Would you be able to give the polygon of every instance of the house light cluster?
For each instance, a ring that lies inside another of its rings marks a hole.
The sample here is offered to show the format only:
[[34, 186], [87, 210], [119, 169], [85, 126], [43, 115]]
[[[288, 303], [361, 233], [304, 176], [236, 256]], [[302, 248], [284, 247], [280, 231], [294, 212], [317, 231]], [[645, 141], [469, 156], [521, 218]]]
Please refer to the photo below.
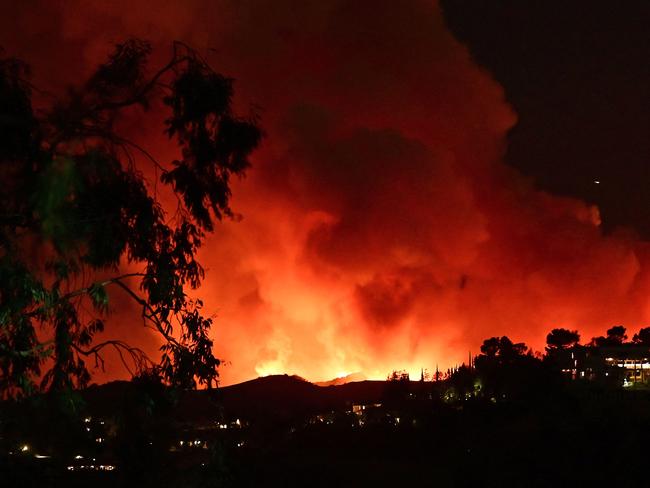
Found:
[[67, 466], [67, 471], [111, 471], [115, 470], [115, 465], [79, 465], [77, 466]]
[[202, 447], [207, 448], [207, 442], [200, 440], [196, 440], [184, 441], [182, 440], [178, 442], [181, 447], [187, 446], [190, 447], [199, 447], [204, 446]]

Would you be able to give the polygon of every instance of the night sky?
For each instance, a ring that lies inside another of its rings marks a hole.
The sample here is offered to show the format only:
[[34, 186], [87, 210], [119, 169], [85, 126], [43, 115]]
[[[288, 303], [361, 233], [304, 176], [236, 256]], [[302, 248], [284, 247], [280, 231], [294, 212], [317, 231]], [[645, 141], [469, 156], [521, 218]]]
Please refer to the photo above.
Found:
[[507, 98], [518, 113], [518, 122], [509, 135], [507, 162], [531, 177], [539, 187], [554, 193], [576, 197], [599, 205], [604, 230], [610, 231], [621, 226], [632, 227], [644, 238], [650, 237], [650, 195], [649, 188], [650, 136], [650, 38], [647, 27], [650, 20], [650, 2], [639, 0], [626, 2], [584, 1], [530, 1], [502, 0], [496, 1], [453, 0], [442, 2], [449, 27], [460, 40], [468, 44], [475, 59], [490, 72], [505, 89]]
[[[614, 2], [496, 1], [393, 2], [295, 1], [288, 0], [155, 2], [135, 1], [89, 2], [84, 1], [4, 2], [0, 26], [0, 46], [31, 64], [34, 84], [56, 93], [84, 79], [120, 39], [133, 35], [153, 41], [153, 67], [165, 61], [172, 39], [183, 40], [201, 52], [216, 70], [234, 78], [238, 112], [258, 111], [266, 136], [247, 177], [233, 186], [233, 206], [243, 220], [220, 225], [200, 256], [209, 273], [200, 294], [215, 317], [216, 354], [228, 362], [221, 372], [225, 384], [271, 373], [295, 373], [315, 381], [357, 371], [381, 379], [394, 369], [445, 368], [463, 360], [487, 337], [506, 334], [541, 350], [546, 333], [553, 327], [578, 328], [586, 340], [619, 323], [633, 332], [650, 323], [650, 232], [647, 164], [650, 159], [649, 40], [650, 3], [643, 1]], [[165, 165], [175, 157], [177, 149], [162, 136], [162, 106], [134, 114], [118, 128], [148, 147]], [[108, 335], [125, 335], [157, 356], [155, 341], [134, 317], [139, 313], [114, 295], [115, 320]], [[121, 376], [117, 366], [99, 379]]]

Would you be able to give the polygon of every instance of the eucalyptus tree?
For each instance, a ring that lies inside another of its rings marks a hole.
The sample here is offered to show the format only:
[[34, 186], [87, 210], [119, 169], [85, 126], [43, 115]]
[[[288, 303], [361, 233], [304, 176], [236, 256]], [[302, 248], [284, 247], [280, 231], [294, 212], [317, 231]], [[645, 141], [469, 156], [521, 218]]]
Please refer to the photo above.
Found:
[[[26, 63], [12, 58], [0, 59], [0, 360], [0, 394], [6, 398], [43, 390], [79, 388], [90, 382], [93, 363], [102, 367], [107, 349], [115, 349], [131, 372], [153, 371], [167, 383], [186, 388], [216, 383], [220, 361], [213, 355], [213, 343], [208, 334], [213, 320], [203, 314], [201, 300], [189, 298], [188, 291], [199, 287], [205, 273], [195, 254], [219, 220], [232, 217], [230, 181], [246, 172], [251, 154], [260, 143], [261, 134], [255, 114], [240, 118], [232, 110], [233, 80], [215, 72], [197, 52], [182, 43], [174, 42], [170, 59], [156, 70], [148, 68], [152, 49], [149, 43], [134, 39], [118, 44], [112, 54], [85, 82], [70, 88], [63, 97], [52, 97], [45, 107], [36, 109], [32, 100], [49, 98], [31, 83]], [[124, 338], [101, 340], [100, 334], [108, 323], [110, 289], [121, 290], [137, 307], [140, 313], [133, 317], [133, 327], [147, 325], [162, 338], [161, 359], [151, 358]], [[178, 146], [178, 157], [170, 161], [157, 160], [140, 140], [120, 132], [124, 120], [136, 112], [147, 122], [163, 124], [160, 128]], [[160, 196], [163, 190], [177, 200], [172, 211], [163, 207]], [[164, 122], [157, 122], [160, 106], [167, 112]]]

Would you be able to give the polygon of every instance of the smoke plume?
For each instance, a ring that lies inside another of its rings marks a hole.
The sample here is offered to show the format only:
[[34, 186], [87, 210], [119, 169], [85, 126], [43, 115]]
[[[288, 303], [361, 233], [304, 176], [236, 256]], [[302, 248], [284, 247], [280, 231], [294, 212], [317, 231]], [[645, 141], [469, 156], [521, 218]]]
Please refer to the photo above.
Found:
[[[32, 64], [36, 82], [58, 89], [90, 72], [118, 40], [130, 35], [150, 39], [163, 55], [173, 38], [185, 41], [203, 53], [215, 69], [236, 79], [237, 108], [245, 112], [255, 103], [267, 137], [247, 178], [233, 185], [233, 207], [244, 219], [220, 225], [200, 254], [209, 274], [199, 293], [216, 316], [214, 334], [217, 356], [229, 361], [221, 371], [224, 385], [270, 373], [294, 373], [315, 381], [359, 371], [372, 378], [383, 378], [393, 369], [445, 368], [461, 361], [487, 337], [504, 334], [541, 350], [546, 332], [555, 327], [578, 328], [585, 340], [619, 322], [634, 330], [648, 323], [650, 278], [648, 246], [626, 231], [603, 235], [598, 209], [575, 199], [557, 197], [534, 189], [533, 183], [504, 163], [508, 132], [517, 122], [515, 111], [506, 102], [502, 88], [473, 61], [467, 49], [452, 37], [436, 4], [428, 1], [192, 1], [182, 2], [39, 2], [15, 9], [13, 20], [3, 18], [0, 45]], [[164, 161], [172, 159], [175, 149], [157, 130], [135, 121], [131, 130]], [[154, 351], [156, 344], [136, 320], [115, 325], [114, 333], [127, 333]], [[107, 377], [120, 376], [117, 364]]]

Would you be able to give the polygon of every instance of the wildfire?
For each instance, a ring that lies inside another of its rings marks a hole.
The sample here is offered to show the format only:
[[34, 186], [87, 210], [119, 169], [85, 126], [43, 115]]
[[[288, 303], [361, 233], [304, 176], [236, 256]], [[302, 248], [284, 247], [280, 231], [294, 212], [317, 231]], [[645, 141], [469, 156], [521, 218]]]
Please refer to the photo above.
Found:
[[[237, 104], [261, 106], [266, 139], [247, 178], [233, 185], [233, 206], [244, 220], [221, 224], [200, 256], [209, 273], [199, 293], [215, 316], [214, 335], [217, 355], [227, 361], [221, 371], [223, 385], [261, 375], [291, 373], [313, 380], [329, 380], [355, 370], [372, 379], [384, 379], [392, 370], [405, 370], [417, 378], [422, 368], [443, 370], [460, 362], [487, 337], [505, 334], [541, 350], [546, 332], [553, 327], [578, 328], [585, 338], [619, 322], [636, 329], [650, 320], [650, 255], [647, 245], [624, 233], [603, 236], [597, 208], [575, 199], [556, 197], [539, 191], [502, 161], [509, 131], [517, 122], [500, 86], [472, 60], [467, 51], [446, 28], [440, 9], [431, 2], [379, 2], [373, 10], [354, 4], [339, 9], [337, 2], [275, 2], [268, 15], [247, 15], [247, 8], [233, 9], [218, 1], [205, 10], [202, 0], [133, 11], [124, 20], [123, 5], [61, 4], [61, 26], [49, 26], [41, 45], [50, 43], [60, 56], [87, 60], [83, 71], [104, 57], [114, 39], [129, 35], [150, 38], [157, 47], [179, 38], [198, 48], [211, 47], [205, 58], [219, 70], [236, 79]], [[121, 307], [116, 295], [115, 317], [107, 334], [127, 335], [157, 357], [157, 344], [133, 322], [139, 311]], [[177, 156], [172, 143], [134, 116], [128, 132], [164, 162]], [[52, 62], [48, 56], [17, 50], [16, 54], [29, 60], [37, 74]], [[104, 380], [125, 373], [109, 365]], [[214, 11], [216, 21], [196, 12]]]

